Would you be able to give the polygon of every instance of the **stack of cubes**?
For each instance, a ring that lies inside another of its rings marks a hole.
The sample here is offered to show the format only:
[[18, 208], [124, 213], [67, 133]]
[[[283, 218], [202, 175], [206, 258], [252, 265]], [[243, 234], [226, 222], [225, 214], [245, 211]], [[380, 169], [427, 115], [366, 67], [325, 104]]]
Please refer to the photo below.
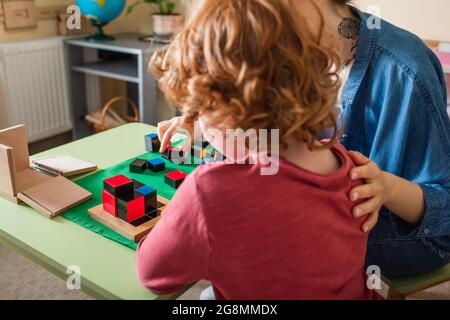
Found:
[[104, 189], [102, 192], [103, 209], [114, 217], [117, 217], [129, 223], [134, 223], [141, 219], [147, 220], [156, 217], [158, 214], [157, 189], [143, 184], [137, 181], [130, 179], [123, 175], [118, 175], [104, 180]]

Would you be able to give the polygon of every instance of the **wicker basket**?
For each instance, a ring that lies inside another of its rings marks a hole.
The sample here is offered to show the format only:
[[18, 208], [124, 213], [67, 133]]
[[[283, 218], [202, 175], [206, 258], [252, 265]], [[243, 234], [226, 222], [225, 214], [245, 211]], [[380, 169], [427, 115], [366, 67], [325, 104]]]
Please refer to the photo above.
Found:
[[[110, 99], [104, 106], [101, 110], [88, 114], [85, 118], [87, 122], [91, 124], [94, 128], [96, 132], [100, 132], [117, 127], [124, 124], [132, 122], [139, 122], [139, 113], [138, 109], [136, 105], [131, 99], [127, 97], [120, 96]], [[120, 115], [112, 109], [113, 105], [121, 101], [126, 101], [129, 106], [133, 112], [135, 116], [124, 116], [126, 117]]]

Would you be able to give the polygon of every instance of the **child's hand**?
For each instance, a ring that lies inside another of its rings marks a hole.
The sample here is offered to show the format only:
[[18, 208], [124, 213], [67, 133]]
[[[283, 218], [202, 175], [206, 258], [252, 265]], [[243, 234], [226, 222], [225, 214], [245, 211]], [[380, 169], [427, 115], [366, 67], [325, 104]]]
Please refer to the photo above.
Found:
[[164, 121], [158, 123], [157, 127], [158, 131], [158, 135], [161, 142], [160, 152], [163, 153], [170, 144], [170, 141], [172, 137], [176, 132], [179, 129], [180, 117], [175, 117], [171, 119]]
[[368, 218], [363, 227], [363, 232], [370, 232], [378, 221], [380, 210], [387, 200], [389, 194], [387, 180], [383, 171], [372, 161], [360, 153], [358, 152], [349, 152], [349, 155], [358, 167], [353, 169], [350, 174], [352, 180], [362, 179], [365, 180], [365, 184], [358, 186], [351, 190], [350, 195], [350, 199], [354, 202], [363, 199], [366, 201], [358, 205], [353, 210], [354, 217], [360, 217], [368, 214]]

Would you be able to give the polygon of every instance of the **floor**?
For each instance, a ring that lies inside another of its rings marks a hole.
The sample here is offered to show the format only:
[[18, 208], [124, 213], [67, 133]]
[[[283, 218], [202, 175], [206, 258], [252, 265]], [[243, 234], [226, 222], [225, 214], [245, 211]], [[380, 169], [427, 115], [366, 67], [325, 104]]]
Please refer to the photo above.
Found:
[[[21, 299], [19, 300], [37, 299], [50, 300], [54, 299], [63, 300], [91, 300], [92, 298], [80, 291], [76, 290], [67, 290], [64, 281], [2, 244], [0, 244], [0, 275], [0, 300]], [[431, 300], [450, 300], [450, 282], [417, 294], [408, 299]], [[207, 281], [201, 281], [194, 286], [179, 297], [179, 300], [198, 300], [202, 290], [210, 285]], [[387, 292], [387, 288], [383, 286], [381, 293], [384, 297]]]
[[40, 141], [29, 144], [29, 149], [30, 155], [32, 155], [61, 145], [66, 144], [72, 141], [72, 133], [70, 130], [69, 132], [63, 133], [53, 137]]
[[[0, 243], [0, 300], [5, 299], [42, 299], [49, 300], [53, 299], [68, 300], [91, 300], [92, 298], [80, 291], [76, 290], [66, 290], [65, 282], [29, 260]], [[71, 133], [68, 132], [46, 140], [30, 144], [30, 154], [38, 153], [59, 145], [72, 141]], [[412, 296], [410, 299], [445, 300], [450, 300], [450, 282]], [[198, 299], [202, 290], [210, 285], [207, 281], [201, 281], [194, 286], [178, 298], [181, 300], [194, 300]], [[385, 296], [388, 289], [384, 285], [381, 292]]]
[[[68, 290], [64, 281], [52, 274], [33, 262], [12, 250], [4, 244], [0, 244], [0, 300], [32, 300], [36, 299], [45, 300], [92, 300], [92, 298], [81, 291], [77, 290]], [[194, 300], [199, 298], [201, 291], [210, 284], [205, 281], [201, 281], [183, 294], [179, 299], [184, 300]]]

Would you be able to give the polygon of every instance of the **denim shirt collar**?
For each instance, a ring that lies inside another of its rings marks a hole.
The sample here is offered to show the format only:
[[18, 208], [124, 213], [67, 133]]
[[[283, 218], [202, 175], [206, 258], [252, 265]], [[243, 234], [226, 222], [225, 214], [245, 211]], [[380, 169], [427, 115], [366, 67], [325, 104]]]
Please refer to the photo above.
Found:
[[376, 46], [378, 35], [378, 29], [374, 28], [369, 28], [367, 15], [356, 8], [351, 6], [350, 9], [353, 13], [359, 16], [361, 21], [360, 28], [359, 39], [356, 50], [355, 60], [347, 81], [342, 92], [342, 103], [344, 108], [352, 104], [367, 71]]

